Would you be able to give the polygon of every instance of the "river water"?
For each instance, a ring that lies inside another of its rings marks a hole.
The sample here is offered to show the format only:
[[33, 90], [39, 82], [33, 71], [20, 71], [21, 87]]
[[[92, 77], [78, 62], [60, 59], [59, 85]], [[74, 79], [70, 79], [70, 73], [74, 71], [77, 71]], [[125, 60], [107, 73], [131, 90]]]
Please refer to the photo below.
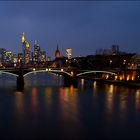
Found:
[[16, 91], [16, 78], [4, 75], [2, 77], [0, 74], [0, 139], [67, 139], [136, 139], [140, 139], [140, 90], [121, 86], [108, 85], [82, 79], [78, 81], [78, 88], [70, 87], [63, 87], [63, 77], [50, 74], [41, 73], [37, 74], [32, 74], [25, 77], [25, 87], [23, 91]]

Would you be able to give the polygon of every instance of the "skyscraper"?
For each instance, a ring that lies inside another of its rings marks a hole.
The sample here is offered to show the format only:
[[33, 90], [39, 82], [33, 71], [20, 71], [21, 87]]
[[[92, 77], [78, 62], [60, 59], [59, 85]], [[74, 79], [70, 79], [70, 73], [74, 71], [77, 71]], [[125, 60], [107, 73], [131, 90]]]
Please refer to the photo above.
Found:
[[46, 51], [41, 51], [40, 54], [40, 62], [41, 64], [45, 64], [46, 60]]
[[38, 43], [37, 45], [37, 41], [35, 41], [34, 48], [33, 57], [32, 55], [33, 59], [33, 63], [35, 64], [38, 64], [40, 60], [40, 47]]
[[66, 57], [69, 59], [71, 59], [72, 55], [72, 49], [71, 48], [67, 48], [66, 51]]
[[22, 42], [23, 51], [24, 63], [26, 65], [30, 63], [30, 48], [29, 41], [28, 43], [25, 39], [24, 33], [23, 32], [21, 40]]

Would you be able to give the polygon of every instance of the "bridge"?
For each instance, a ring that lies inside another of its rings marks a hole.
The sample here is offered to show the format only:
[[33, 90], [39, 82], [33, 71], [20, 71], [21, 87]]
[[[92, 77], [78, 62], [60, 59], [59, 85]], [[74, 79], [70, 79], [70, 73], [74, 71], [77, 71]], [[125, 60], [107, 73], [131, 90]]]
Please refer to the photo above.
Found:
[[78, 70], [65, 68], [58, 68], [60, 69], [52, 68], [3, 68], [5, 69], [0, 69], [0, 74], [7, 74], [12, 76], [16, 76], [17, 78], [17, 88], [22, 89], [24, 86], [24, 78], [29, 75], [35, 73], [43, 73], [41, 72], [49, 73], [53, 73], [61, 75], [65, 76], [64, 77], [64, 82], [67, 86], [72, 84], [76, 84], [77, 78], [78, 78], [85, 75], [92, 74], [96, 75], [98, 74], [102, 74], [117, 75], [117, 73], [109, 71], [99, 70], [80, 70], [82, 71]]

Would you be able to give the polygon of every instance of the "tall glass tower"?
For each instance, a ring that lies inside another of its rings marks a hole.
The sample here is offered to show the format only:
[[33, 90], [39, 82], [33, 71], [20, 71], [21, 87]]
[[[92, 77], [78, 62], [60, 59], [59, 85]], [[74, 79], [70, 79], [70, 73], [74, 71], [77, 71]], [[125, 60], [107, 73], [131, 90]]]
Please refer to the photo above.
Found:
[[37, 45], [37, 41], [35, 41], [34, 48], [33, 60], [34, 64], [38, 64], [40, 61], [40, 47], [38, 43]]
[[22, 39], [21, 37], [23, 51], [24, 63], [26, 65], [30, 64], [30, 48], [29, 41], [28, 43], [25, 39], [24, 32], [22, 35]]

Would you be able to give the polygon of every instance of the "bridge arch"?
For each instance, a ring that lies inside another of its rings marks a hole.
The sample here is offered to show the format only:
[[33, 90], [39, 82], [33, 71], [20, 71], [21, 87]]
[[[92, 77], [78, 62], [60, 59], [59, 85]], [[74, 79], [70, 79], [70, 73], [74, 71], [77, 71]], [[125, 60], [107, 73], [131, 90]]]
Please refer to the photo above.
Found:
[[0, 71], [0, 74], [5, 74], [13, 76], [18, 77], [18, 75], [13, 73], [4, 71]]
[[65, 74], [69, 76], [73, 76], [71, 74], [65, 71], [57, 70], [34, 70], [32, 71], [27, 73], [22, 76], [25, 77], [31, 74], [36, 73], [53, 73], [60, 74], [64, 75]]
[[76, 75], [77, 77], [82, 75], [94, 73], [104, 73], [114, 75], [118, 75], [116, 73], [108, 71], [97, 71], [93, 70], [95, 71], [88, 71], [80, 73]]

